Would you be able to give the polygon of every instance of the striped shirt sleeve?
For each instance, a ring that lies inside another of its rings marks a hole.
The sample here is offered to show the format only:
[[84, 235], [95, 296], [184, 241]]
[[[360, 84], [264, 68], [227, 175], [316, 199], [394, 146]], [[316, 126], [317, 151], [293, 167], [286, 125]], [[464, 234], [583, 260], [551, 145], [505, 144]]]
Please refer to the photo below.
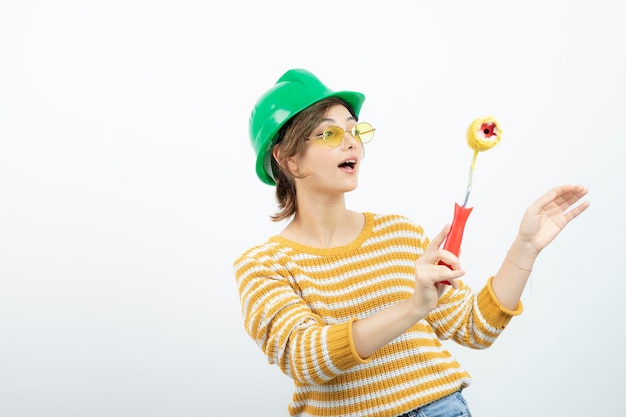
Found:
[[485, 349], [492, 345], [513, 317], [522, 313], [522, 305], [519, 301], [516, 310], [508, 310], [499, 303], [491, 287], [491, 280], [474, 296], [470, 287], [462, 281], [459, 290], [448, 289], [440, 299], [438, 306], [428, 315], [427, 320], [431, 323], [439, 339], [447, 339], [451, 338], [461, 345], [476, 349]]
[[355, 349], [352, 339], [352, 319], [337, 324], [327, 325], [317, 316], [297, 293], [287, 271], [276, 267], [275, 259], [268, 257], [265, 262], [262, 256], [251, 257], [244, 255], [233, 264], [239, 292], [245, 329], [263, 351], [268, 359], [269, 363], [277, 364], [285, 374], [300, 382], [314, 385], [326, 383], [356, 365], [367, 361], [360, 358]]

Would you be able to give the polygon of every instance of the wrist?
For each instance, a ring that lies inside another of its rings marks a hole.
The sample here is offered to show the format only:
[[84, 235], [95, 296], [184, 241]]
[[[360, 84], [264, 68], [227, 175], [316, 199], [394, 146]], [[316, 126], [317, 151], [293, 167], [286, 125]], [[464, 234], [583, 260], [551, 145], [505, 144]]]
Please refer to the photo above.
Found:
[[525, 270], [530, 272], [540, 252], [529, 242], [520, 239], [516, 239], [509, 249], [506, 255], [507, 260], [519, 269]]
[[402, 316], [412, 325], [416, 323], [427, 316], [430, 310], [423, 302], [418, 301], [414, 296], [409, 299], [404, 300], [399, 303], [400, 305], [401, 303], [403, 312]]

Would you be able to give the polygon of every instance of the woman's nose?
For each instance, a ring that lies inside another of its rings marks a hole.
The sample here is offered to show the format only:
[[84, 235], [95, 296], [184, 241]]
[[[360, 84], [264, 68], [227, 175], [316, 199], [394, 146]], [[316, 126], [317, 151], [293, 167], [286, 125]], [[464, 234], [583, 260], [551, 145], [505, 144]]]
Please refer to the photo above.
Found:
[[342, 146], [344, 149], [348, 149], [355, 148], [360, 142], [352, 133], [349, 129], [344, 133], [344, 137], [342, 142]]

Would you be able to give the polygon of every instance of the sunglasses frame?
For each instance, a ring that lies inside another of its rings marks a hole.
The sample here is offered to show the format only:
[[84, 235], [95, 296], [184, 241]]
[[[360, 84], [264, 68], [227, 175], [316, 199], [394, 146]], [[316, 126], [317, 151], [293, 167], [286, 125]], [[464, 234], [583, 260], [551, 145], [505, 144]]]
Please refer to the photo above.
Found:
[[[342, 143], [345, 136], [345, 133], [349, 133], [362, 144], [371, 142], [373, 140], [375, 128], [370, 124], [366, 122], [358, 122], [355, 126], [348, 130], [344, 130], [343, 128], [336, 126], [330, 126], [325, 129], [323, 133], [306, 139], [307, 140], [320, 139], [324, 140], [325, 144], [330, 147], [337, 147]], [[336, 144], [329, 143], [327, 139], [327, 135], [329, 131], [337, 134], [341, 131], [341, 135], [338, 140]], [[371, 136], [365, 141], [362, 140], [361, 135], [365, 133], [366, 134], [371, 134]], [[359, 127], [365, 127], [369, 130], [363, 132], [359, 132]]]

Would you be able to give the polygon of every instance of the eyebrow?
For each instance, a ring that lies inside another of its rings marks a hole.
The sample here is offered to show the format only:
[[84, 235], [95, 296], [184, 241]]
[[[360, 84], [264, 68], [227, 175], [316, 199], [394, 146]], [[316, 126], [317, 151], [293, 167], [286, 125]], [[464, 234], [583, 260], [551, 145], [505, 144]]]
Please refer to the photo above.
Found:
[[[323, 122], [335, 122], [336, 120], [332, 118], [324, 118], [320, 121]], [[350, 116], [346, 118], [346, 121], [357, 121], [356, 117]]]

